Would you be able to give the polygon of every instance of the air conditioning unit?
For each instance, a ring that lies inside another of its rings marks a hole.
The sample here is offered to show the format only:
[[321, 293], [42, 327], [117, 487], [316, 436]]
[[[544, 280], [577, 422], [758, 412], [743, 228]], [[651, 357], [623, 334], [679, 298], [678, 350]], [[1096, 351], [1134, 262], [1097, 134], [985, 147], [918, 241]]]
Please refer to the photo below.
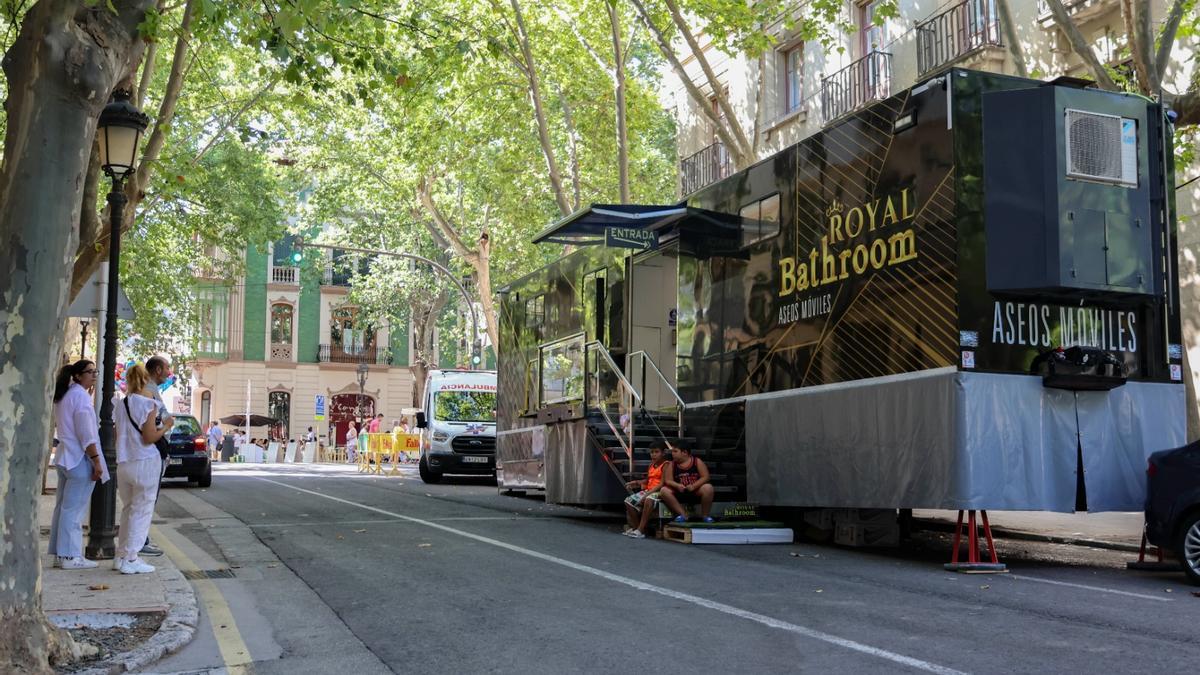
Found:
[[1066, 157], [1067, 163], [1066, 172], [1068, 177], [1133, 187], [1138, 186], [1138, 163], [1137, 120], [1118, 116], [1066, 108], [1064, 130], [1067, 150]]
[[1152, 164], [1157, 107], [1142, 98], [1097, 90], [1051, 84], [983, 93], [983, 191], [988, 289], [994, 293], [1057, 298], [1072, 302], [1094, 295], [1135, 298], [1162, 293], [1161, 222], [1151, 204]]

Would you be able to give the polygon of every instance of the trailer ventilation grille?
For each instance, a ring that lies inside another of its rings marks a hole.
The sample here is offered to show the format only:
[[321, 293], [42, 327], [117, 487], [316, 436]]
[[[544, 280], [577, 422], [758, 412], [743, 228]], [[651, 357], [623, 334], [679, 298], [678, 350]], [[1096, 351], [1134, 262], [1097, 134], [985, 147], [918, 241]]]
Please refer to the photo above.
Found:
[[1137, 186], [1137, 127], [1136, 120], [1107, 115], [1067, 109], [1066, 118], [1067, 176], [1129, 186]]

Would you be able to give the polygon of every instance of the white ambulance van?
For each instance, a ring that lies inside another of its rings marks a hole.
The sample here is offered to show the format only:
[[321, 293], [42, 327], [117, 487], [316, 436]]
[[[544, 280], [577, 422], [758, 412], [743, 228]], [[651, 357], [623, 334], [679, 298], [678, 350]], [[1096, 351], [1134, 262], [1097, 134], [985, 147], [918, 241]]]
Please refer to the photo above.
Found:
[[484, 475], [495, 478], [496, 416], [497, 377], [495, 371], [477, 370], [432, 370], [427, 377], [421, 411], [417, 413], [417, 426], [420, 431], [421, 445], [419, 472], [424, 483], [438, 483], [445, 474]]

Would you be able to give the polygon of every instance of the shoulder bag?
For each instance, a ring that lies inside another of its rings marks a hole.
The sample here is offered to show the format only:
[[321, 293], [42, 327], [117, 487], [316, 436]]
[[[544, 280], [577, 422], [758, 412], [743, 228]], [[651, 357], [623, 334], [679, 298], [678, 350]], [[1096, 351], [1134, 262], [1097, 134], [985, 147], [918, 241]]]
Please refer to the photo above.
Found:
[[[153, 443], [158, 451], [161, 459], [165, 460], [169, 454], [170, 444], [165, 434]], [[128, 418], [135, 430], [140, 433], [140, 428], [132, 417], [129, 405], [129, 398], [127, 395], [123, 400], [124, 405]]]

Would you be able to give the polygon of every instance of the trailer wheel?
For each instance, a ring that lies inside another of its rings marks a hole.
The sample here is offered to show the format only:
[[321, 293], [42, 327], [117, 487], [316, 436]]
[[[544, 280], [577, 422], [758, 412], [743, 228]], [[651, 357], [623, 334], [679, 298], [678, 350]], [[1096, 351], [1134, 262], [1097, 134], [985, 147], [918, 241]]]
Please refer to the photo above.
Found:
[[1187, 516], [1179, 529], [1177, 544], [1175, 549], [1184, 571], [1192, 584], [1200, 585], [1200, 511], [1196, 511]]
[[425, 456], [422, 456], [419, 462], [419, 474], [423, 482], [427, 484], [434, 484], [439, 483], [442, 479], [442, 474], [431, 470], [428, 466]]

